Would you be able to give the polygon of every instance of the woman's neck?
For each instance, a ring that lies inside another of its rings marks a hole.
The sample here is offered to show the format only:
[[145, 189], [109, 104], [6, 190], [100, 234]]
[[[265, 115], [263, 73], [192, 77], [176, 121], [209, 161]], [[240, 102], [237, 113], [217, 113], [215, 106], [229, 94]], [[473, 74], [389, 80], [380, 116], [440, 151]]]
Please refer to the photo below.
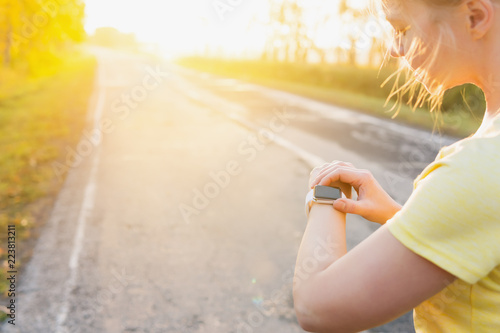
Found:
[[[480, 126], [473, 136], [477, 136], [484, 132], [484, 131], [492, 122], [496, 117], [500, 117], [500, 110], [489, 107], [487, 107], [486, 111], [483, 118], [482, 122]], [[491, 105], [491, 103], [487, 105]]]
[[[482, 56], [474, 58], [475, 63], [474, 70], [474, 79], [473, 83], [480, 87], [484, 93], [486, 104], [485, 114], [480, 129], [487, 127], [495, 117], [500, 114], [500, 57], [498, 57], [500, 50], [500, 43], [497, 36], [500, 32], [500, 19], [496, 18], [490, 32], [482, 40], [478, 40], [477, 49], [474, 53]], [[496, 14], [500, 14], [500, 3], [494, 3]]]
[[[489, 54], [488, 59], [483, 59], [482, 64], [477, 67], [475, 84], [481, 88], [484, 93], [486, 104], [486, 108], [480, 129], [485, 128], [494, 118], [500, 114], [500, 60], [497, 55], [500, 50], [500, 43], [496, 42], [497, 43], [492, 43], [491, 47], [483, 54]], [[500, 32], [500, 25], [499, 30]]]
[[499, 81], [495, 81], [492, 75], [488, 81], [487, 85], [483, 86], [483, 91], [485, 95], [486, 103], [486, 108], [484, 116], [480, 127], [478, 130], [478, 132], [483, 130], [485, 128], [492, 122], [494, 118], [500, 115], [500, 77], [498, 77]]

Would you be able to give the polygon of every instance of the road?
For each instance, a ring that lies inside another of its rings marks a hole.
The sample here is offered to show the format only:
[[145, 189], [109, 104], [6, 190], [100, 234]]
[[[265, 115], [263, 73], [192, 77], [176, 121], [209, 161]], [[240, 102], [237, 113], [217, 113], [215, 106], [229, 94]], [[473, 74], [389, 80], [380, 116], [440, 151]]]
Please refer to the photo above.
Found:
[[[439, 149], [455, 140], [321, 103], [293, 95], [234, 80], [203, 74], [143, 57], [96, 50], [99, 61], [99, 73], [89, 118], [89, 126], [77, 148], [67, 151], [69, 175], [20, 280], [16, 326], [2, 325], [3, 332], [301, 332], [293, 311], [291, 283], [295, 259], [305, 225], [303, 202], [310, 168], [323, 161], [344, 160], [372, 171], [387, 191], [402, 204], [410, 196], [413, 180], [424, 167], [433, 160]], [[356, 216], [348, 216], [348, 247], [352, 248], [375, 230], [376, 226]], [[413, 332], [411, 314], [369, 332]]]

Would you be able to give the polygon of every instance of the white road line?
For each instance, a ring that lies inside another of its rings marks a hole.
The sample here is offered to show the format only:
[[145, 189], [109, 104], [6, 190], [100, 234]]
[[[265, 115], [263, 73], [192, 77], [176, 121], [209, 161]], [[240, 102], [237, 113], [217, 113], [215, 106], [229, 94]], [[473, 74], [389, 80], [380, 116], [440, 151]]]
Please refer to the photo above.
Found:
[[[69, 310], [69, 295], [75, 287], [78, 274], [78, 265], [84, 239], [86, 223], [91, 214], [94, 207], [95, 199], [96, 178], [99, 162], [99, 148], [100, 142], [95, 147], [96, 150], [93, 156], [92, 164], [88, 182], [85, 188], [81, 209], [78, 217], [77, 226], [73, 243], [73, 247], [68, 265], [70, 270], [70, 277], [66, 282], [64, 288], [64, 294], [61, 307], [56, 320], [56, 333], [63, 333], [68, 331], [64, 327], [64, 322], [66, 321]], [[98, 99], [94, 113], [94, 130], [98, 130], [99, 122], [103, 112], [106, 97], [104, 88], [99, 88]], [[98, 71], [98, 76], [97, 83], [98, 87], [102, 87], [100, 71]]]
[[[272, 138], [269, 139], [276, 144], [290, 151], [296, 155], [304, 161], [309, 167], [313, 168], [328, 163], [320, 157], [305, 150], [275, 133], [274, 133]], [[226, 114], [222, 112], [229, 118], [234, 121], [247, 128], [257, 132], [264, 130], [265, 129], [257, 125], [234, 113], [230, 114]]]
[[[240, 114], [247, 113], [246, 108], [238, 104], [228, 101], [213, 94], [205, 90], [200, 89], [187, 80], [180, 76], [177, 76], [178, 84], [184, 87], [183, 94], [188, 98], [198, 103], [202, 103], [208, 108], [220, 113], [228, 118], [252, 131], [258, 132], [264, 129], [260, 126], [253, 123]], [[273, 138], [270, 138], [270, 140], [295, 154], [306, 163], [309, 167], [313, 168], [327, 163], [323, 158], [311, 153], [278, 135], [277, 133], [273, 133]]]

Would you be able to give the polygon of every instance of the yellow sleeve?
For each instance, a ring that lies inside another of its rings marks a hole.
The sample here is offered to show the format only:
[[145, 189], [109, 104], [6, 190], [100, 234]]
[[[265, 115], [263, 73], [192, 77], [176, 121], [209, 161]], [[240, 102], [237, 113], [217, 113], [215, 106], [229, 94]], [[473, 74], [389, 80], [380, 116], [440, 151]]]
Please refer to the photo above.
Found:
[[409, 249], [461, 279], [473, 285], [500, 264], [500, 146], [497, 139], [492, 144], [491, 140], [471, 140], [460, 145], [449, 155], [439, 159], [430, 164], [415, 181], [413, 193], [400, 212], [387, 222], [390, 232]]

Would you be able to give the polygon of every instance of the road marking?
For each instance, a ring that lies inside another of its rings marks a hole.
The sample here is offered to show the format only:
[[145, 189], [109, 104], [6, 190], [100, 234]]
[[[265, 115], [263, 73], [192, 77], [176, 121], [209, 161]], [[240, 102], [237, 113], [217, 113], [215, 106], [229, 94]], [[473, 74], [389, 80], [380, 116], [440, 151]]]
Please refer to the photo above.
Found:
[[[304, 161], [309, 167], [314, 168], [321, 165], [327, 163], [324, 159], [316, 155], [305, 150], [275, 133], [274, 133], [272, 138], [268, 138], [276, 144], [290, 151]], [[263, 128], [249, 121], [242, 117], [237, 114], [233, 113], [228, 114], [221, 111], [226, 116], [232, 120], [249, 129], [256, 132], [263, 130]]]
[[[263, 128], [246, 119], [242, 114], [248, 114], [246, 108], [238, 104], [226, 100], [199, 88], [180, 76], [177, 76], [179, 85], [184, 86], [183, 93], [187, 98], [225, 116], [235, 122], [252, 131], [260, 132]], [[301, 148], [295, 144], [274, 133], [273, 138], [268, 138], [273, 142], [292, 152], [305, 162], [309, 167], [313, 168], [327, 163], [324, 159]], [[223, 108], [219, 106], [223, 104]]]
[[[66, 282], [64, 288], [64, 293], [62, 303], [56, 321], [56, 333], [63, 333], [68, 331], [64, 327], [64, 322], [66, 321], [69, 310], [69, 298], [70, 294], [75, 287], [78, 274], [79, 259], [83, 245], [86, 223], [92, 212], [95, 202], [96, 176], [99, 163], [99, 148], [100, 142], [95, 147], [96, 151], [94, 153], [89, 179], [85, 188], [80, 212], [78, 216], [77, 227], [73, 243], [73, 247], [68, 265], [70, 270], [70, 277]], [[99, 121], [102, 115], [105, 103], [106, 96], [104, 88], [99, 88], [98, 94], [98, 98], [94, 113], [94, 130], [99, 130]], [[98, 87], [102, 87], [101, 82], [102, 76], [98, 70], [98, 77], [97, 81]]]

